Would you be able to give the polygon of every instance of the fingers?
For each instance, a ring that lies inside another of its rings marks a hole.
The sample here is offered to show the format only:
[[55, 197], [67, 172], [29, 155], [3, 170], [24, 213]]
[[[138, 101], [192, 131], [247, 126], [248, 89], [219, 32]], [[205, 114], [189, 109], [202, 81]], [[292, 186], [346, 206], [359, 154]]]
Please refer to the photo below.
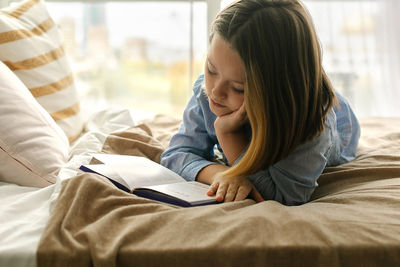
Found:
[[226, 183], [214, 182], [209, 188], [207, 195], [211, 196], [215, 194], [216, 196], [216, 200], [219, 202], [225, 202], [240, 201], [245, 199], [250, 193], [252, 189], [252, 187], [246, 184], [232, 184]]
[[235, 200], [235, 198], [237, 191], [238, 190], [236, 186], [230, 185], [232, 186], [229, 186], [224, 199], [224, 202], [231, 202]]
[[248, 117], [247, 116], [246, 107], [245, 109], [244, 101], [242, 105], [238, 110], [237, 113], [236, 112], [239, 122], [240, 120], [243, 124], [243, 122], [247, 121]]
[[253, 188], [250, 195], [251, 195], [252, 198], [257, 202], [263, 202], [264, 200], [263, 198], [256, 188], [253, 185]]
[[[245, 199], [249, 194], [252, 188], [245, 185], [240, 185], [238, 186], [234, 185], [230, 185], [227, 190], [224, 198], [224, 202], [240, 201]], [[222, 195], [225, 193], [221, 190], [222, 191], [221, 194]], [[217, 194], [218, 196], [218, 191]]]
[[246, 199], [249, 194], [251, 190], [250, 188], [246, 187], [239, 187], [239, 189], [234, 200], [235, 201], [240, 201]]
[[224, 183], [225, 184], [220, 184], [217, 191], [216, 196], [216, 200], [219, 202], [225, 201], [224, 200], [226, 196], [226, 193], [228, 188], [228, 184]]
[[243, 103], [239, 109], [239, 112], [242, 113], [246, 114], [245, 102], [243, 102]]
[[207, 190], [207, 195], [211, 196], [216, 195], [216, 199], [218, 202], [222, 202], [224, 199], [227, 186], [226, 184], [219, 185], [221, 184], [219, 182], [215, 182], [211, 184], [208, 191]]
[[239, 108], [231, 112], [218, 116], [214, 123], [214, 126], [217, 132], [223, 133], [234, 132], [240, 130], [240, 129], [248, 120], [246, 109], [243, 102], [243, 104]]
[[207, 192], [208, 197], [209, 196], [213, 196], [217, 191], [219, 184], [218, 182], [215, 182], [211, 184]]
[[209, 188], [207, 195], [211, 196], [215, 194], [216, 196], [216, 200], [219, 202], [230, 202], [234, 200], [235, 199], [237, 188], [236, 190], [234, 186], [230, 186], [229, 184], [225, 183], [221, 184], [217, 182], [214, 182]]

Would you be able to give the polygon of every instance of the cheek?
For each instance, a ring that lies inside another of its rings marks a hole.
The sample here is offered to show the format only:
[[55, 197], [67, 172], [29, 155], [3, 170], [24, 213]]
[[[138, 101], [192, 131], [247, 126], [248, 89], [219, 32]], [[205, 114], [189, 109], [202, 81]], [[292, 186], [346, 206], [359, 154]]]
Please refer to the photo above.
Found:
[[210, 93], [210, 88], [212, 88], [213, 84], [212, 80], [212, 76], [211, 78], [210, 75], [205, 74], [204, 77], [204, 85], [205, 89], [204, 89], [207, 95], [211, 94]]
[[232, 97], [232, 109], [235, 110], [239, 109], [242, 105], [244, 101], [244, 96], [242, 95], [236, 95]]

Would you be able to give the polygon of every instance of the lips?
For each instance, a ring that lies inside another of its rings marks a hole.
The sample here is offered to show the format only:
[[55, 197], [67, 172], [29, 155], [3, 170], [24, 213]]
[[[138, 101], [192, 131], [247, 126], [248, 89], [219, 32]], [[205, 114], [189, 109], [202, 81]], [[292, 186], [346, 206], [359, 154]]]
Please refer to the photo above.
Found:
[[209, 98], [211, 103], [215, 106], [221, 108], [225, 107], [225, 106], [218, 103], [213, 100], [214, 99]]

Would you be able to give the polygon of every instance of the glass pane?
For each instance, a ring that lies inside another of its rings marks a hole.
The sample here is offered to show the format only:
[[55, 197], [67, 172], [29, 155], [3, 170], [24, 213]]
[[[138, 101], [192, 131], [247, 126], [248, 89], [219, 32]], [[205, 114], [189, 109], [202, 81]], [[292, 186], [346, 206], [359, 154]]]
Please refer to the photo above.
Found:
[[[145, 2], [70, 3], [62, 2], [46, 2], [51, 15], [58, 24], [65, 40], [67, 52], [72, 62], [72, 67], [75, 74], [84, 103], [92, 108], [102, 108], [108, 105], [118, 105], [132, 108], [145, 114], [165, 113], [170, 114], [181, 114], [191, 92], [192, 81], [203, 71], [203, 59], [207, 48], [206, 15], [206, 2], [194, 2], [193, 7], [193, 37], [190, 37], [190, 3], [184, 2], [149, 1]], [[193, 39], [193, 62], [190, 68], [190, 45], [191, 39]]]
[[[395, 116], [400, 110], [399, 106], [393, 99], [400, 98], [400, 93], [396, 85], [399, 81], [399, 68], [394, 68], [400, 65], [400, 32], [396, 30], [399, 19], [397, 13], [399, 1], [387, 0], [383, 1], [369, 0], [338, 1], [332, 0], [303, 0], [312, 16], [323, 49], [323, 64], [336, 90], [343, 94], [350, 101], [358, 116]], [[223, 0], [222, 7], [228, 5], [233, 0]]]

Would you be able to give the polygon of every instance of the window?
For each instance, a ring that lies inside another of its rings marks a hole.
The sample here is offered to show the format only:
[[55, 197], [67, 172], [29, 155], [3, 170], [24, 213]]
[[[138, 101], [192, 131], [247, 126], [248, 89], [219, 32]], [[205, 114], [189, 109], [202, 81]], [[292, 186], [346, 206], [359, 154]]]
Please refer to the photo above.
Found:
[[[47, 0], [47, 4], [50, 13], [58, 24], [64, 36], [67, 52], [70, 56], [79, 86], [80, 92], [88, 105], [94, 108], [102, 108], [108, 105], [118, 105], [130, 107], [145, 114], [167, 113], [176, 115], [181, 114], [191, 93], [192, 84], [203, 69], [204, 59], [207, 47], [208, 26], [219, 9], [229, 4], [233, 0], [200, 0], [192, 1], [174, 0], [168, 1], [126, 0], [121, 2], [103, 1], [98, 2], [87, 0], [77, 1]], [[400, 7], [400, 0], [303, 0], [312, 15], [323, 50], [323, 64], [337, 91], [341, 93], [348, 99], [359, 116], [395, 116], [400, 114], [400, 107], [397, 103], [400, 98], [400, 31], [396, 12]], [[0, 0], [0, 5], [7, 5], [9, 0]]]
[[381, 13], [381, 5], [376, 1], [305, 1], [306, 4], [313, 18], [323, 49], [323, 64], [337, 91], [338, 91], [348, 99], [359, 116], [380, 115], [389, 115], [390, 111], [379, 105], [376, 105], [376, 98], [382, 91], [383, 83], [382, 76], [383, 67], [381, 58], [379, 54], [378, 39], [379, 29], [378, 20]]
[[[323, 64], [336, 90], [342, 94], [349, 100], [359, 117], [370, 116], [398, 116], [400, 112], [400, 105], [396, 102], [400, 101], [400, 38], [399, 19], [396, 11], [400, 9], [400, 1], [396, 0], [303, 0], [311, 14], [323, 49]], [[232, 2], [232, 0], [226, 0], [222, 2], [223, 7]]]
[[95, 108], [103, 108], [109, 105], [118, 105], [131, 108], [145, 115], [161, 113], [176, 114], [181, 114], [191, 93], [192, 84], [199, 74], [203, 72], [203, 63], [207, 45], [207, 15], [206, 2], [172, 1], [141, 1], [90, 3], [78, 2], [53, 2], [48, 1], [47, 5], [50, 13], [60, 27], [79, 87], [80, 92], [84, 100], [84, 105], [89, 105]]

